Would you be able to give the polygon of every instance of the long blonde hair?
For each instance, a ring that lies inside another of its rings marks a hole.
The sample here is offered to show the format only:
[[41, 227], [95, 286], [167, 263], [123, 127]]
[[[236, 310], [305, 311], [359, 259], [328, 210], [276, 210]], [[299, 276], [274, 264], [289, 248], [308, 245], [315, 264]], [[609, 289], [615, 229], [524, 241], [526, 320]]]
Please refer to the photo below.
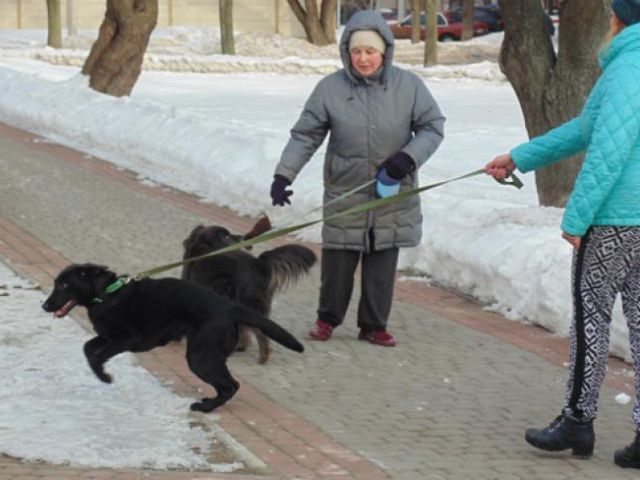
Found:
[[604, 38], [602, 43], [601, 50], [606, 49], [609, 45], [615, 36], [621, 32], [626, 26], [619, 18], [616, 14], [612, 12], [610, 20], [610, 27]]

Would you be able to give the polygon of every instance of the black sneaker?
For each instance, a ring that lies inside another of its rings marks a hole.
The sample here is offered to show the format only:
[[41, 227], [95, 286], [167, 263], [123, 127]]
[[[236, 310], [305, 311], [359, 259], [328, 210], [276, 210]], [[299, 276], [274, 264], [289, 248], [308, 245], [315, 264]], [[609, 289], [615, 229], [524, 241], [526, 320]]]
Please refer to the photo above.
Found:
[[631, 444], [622, 449], [617, 450], [614, 455], [614, 460], [615, 464], [623, 468], [640, 468], [640, 432], [637, 432], [635, 439]]
[[555, 419], [549, 426], [543, 429], [527, 429], [525, 436], [526, 441], [533, 446], [546, 451], [560, 451], [568, 449], [572, 449], [572, 454], [579, 457], [586, 458], [590, 457], [593, 453], [595, 441], [595, 435], [593, 425], [593, 420], [581, 422], [563, 414]]

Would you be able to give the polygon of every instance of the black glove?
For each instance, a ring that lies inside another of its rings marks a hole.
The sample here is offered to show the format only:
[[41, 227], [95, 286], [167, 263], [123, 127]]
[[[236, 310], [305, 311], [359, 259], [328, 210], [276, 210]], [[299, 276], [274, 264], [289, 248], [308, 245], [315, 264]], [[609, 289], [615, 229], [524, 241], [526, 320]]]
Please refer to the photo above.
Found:
[[293, 194], [293, 190], [285, 190], [291, 183], [287, 178], [281, 175], [276, 174], [272, 183], [270, 193], [272, 200], [272, 205], [284, 206], [286, 202], [287, 204], [291, 204], [289, 197]]
[[400, 151], [390, 156], [382, 163], [381, 167], [385, 169], [389, 177], [398, 180], [402, 180], [415, 169], [415, 165], [411, 157], [407, 153]]

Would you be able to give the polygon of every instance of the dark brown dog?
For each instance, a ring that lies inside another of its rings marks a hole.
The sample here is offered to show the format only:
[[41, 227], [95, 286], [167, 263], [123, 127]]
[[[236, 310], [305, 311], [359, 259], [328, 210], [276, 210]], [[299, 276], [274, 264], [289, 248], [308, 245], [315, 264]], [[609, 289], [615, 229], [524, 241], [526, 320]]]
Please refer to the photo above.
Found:
[[53, 291], [42, 306], [46, 312], [55, 312], [55, 317], [64, 317], [76, 305], [86, 306], [90, 320], [97, 335], [85, 343], [84, 352], [92, 370], [101, 381], [109, 383], [113, 380], [104, 370], [104, 365], [109, 359], [122, 352], [142, 352], [187, 337], [186, 356], [191, 371], [217, 391], [217, 397], [204, 399], [191, 405], [192, 410], [209, 412], [228, 401], [240, 387], [227, 369], [226, 361], [237, 345], [239, 325], [251, 326], [289, 349], [302, 353], [303, 347], [290, 333], [267, 318], [248, 308], [235, 304], [208, 289], [175, 278], [145, 279], [128, 283], [112, 293], [105, 293], [107, 286], [111, 285], [119, 278], [106, 267], [90, 264], [68, 266], [56, 277]]
[[[265, 316], [269, 317], [273, 297], [276, 292], [295, 282], [313, 266], [317, 259], [315, 254], [309, 249], [300, 245], [287, 245], [263, 252], [257, 258], [242, 249], [187, 264], [183, 267], [182, 278], [207, 288]], [[184, 241], [184, 259], [200, 256], [242, 241], [244, 237], [237, 235], [232, 235], [226, 228], [218, 226], [200, 226], [196, 227]], [[241, 329], [237, 350], [245, 350], [249, 342], [249, 328], [255, 333], [259, 348], [259, 363], [264, 363], [268, 361], [271, 351], [267, 337], [261, 331], [250, 327]]]

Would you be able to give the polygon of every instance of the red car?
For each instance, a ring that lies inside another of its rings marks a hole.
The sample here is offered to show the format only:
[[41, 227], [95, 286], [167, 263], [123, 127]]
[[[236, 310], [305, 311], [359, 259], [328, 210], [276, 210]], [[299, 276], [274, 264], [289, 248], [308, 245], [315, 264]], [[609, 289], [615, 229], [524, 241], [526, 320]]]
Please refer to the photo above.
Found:
[[[439, 41], [455, 41], [460, 40], [462, 36], [463, 26], [462, 22], [449, 22], [442, 13], [437, 13], [437, 36]], [[408, 15], [402, 22], [390, 25], [394, 38], [399, 39], [406, 39], [411, 38], [411, 15]], [[483, 35], [489, 33], [489, 27], [485, 22], [473, 21], [474, 36]], [[426, 14], [422, 13], [421, 18], [420, 39], [424, 40], [425, 36]]]

